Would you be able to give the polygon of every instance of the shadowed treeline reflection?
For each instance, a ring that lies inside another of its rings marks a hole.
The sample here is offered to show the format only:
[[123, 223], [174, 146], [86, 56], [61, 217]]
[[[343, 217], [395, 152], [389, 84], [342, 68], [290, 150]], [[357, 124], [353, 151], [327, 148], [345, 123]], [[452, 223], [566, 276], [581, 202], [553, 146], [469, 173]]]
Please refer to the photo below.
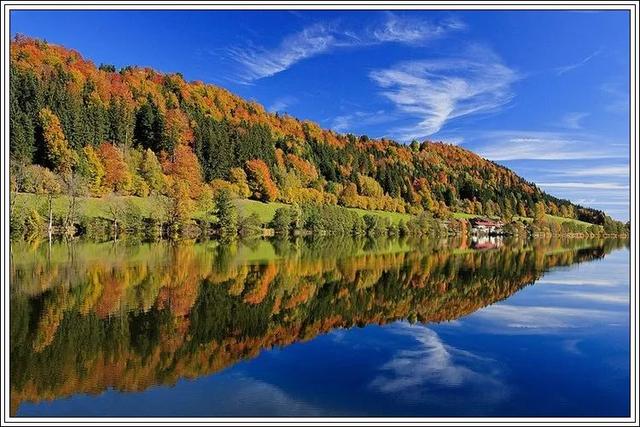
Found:
[[13, 243], [11, 258], [11, 411], [15, 414], [21, 402], [54, 399], [79, 393], [99, 393], [109, 388], [124, 391], [140, 391], [157, 384], [174, 384], [179, 378], [193, 378], [213, 373], [267, 349], [309, 339], [333, 329], [386, 323], [401, 319], [426, 323], [455, 319], [507, 297], [541, 277], [547, 269], [598, 258], [625, 243], [613, 240], [512, 242], [492, 250], [478, 251], [467, 248], [466, 242], [433, 242], [397, 240], [346, 240], [317, 239], [313, 241], [277, 242], [259, 241], [222, 246], [214, 242], [173, 244], [165, 242], [151, 244], [101, 243], [49, 244]]

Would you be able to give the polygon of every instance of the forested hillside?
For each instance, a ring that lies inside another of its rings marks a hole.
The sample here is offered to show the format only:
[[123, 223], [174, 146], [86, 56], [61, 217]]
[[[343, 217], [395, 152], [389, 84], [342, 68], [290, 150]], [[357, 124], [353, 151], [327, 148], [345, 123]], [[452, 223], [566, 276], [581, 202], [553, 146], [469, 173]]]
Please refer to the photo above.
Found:
[[511, 218], [515, 216], [532, 217], [539, 212], [601, 224], [605, 222], [604, 213], [552, 197], [506, 168], [486, 160], [463, 148], [442, 143], [416, 142], [406, 146], [387, 139], [373, 139], [321, 129], [317, 124], [289, 116], [268, 113], [259, 103], [244, 100], [219, 87], [201, 82], [186, 82], [180, 74], [162, 74], [148, 68], [127, 67], [117, 70], [111, 65], [96, 66], [75, 51], [38, 40], [20, 36], [11, 42], [10, 87], [10, 146], [13, 188], [20, 192], [41, 193], [71, 193], [97, 197], [113, 194], [146, 196], [160, 194], [191, 200], [208, 198], [221, 189], [226, 189], [235, 197], [289, 203], [311, 202], [416, 214], [427, 210], [439, 218], [455, 212]]

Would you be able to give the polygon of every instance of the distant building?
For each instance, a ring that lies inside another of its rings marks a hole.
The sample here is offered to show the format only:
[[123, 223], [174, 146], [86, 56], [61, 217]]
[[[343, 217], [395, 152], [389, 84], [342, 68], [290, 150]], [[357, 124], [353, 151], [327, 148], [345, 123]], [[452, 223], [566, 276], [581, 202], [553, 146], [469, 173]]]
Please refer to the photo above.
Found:
[[472, 218], [470, 221], [472, 232], [480, 233], [493, 234], [501, 234], [503, 229], [504, 223], [500, 221], [496, 221], [485, 218]]

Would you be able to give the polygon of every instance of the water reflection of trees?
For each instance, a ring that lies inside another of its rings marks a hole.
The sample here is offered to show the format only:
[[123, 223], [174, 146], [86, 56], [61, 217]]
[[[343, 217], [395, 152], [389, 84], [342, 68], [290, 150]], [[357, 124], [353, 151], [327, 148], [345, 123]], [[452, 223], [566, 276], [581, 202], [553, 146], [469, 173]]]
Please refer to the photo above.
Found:
[[602, 257], [623, 243], [611, 240], [512, 242], [496, 250], [476, 251], [469, 249], [466, 242], [415, 242], [396, 240], [328, 240], [318, 239], [229, 245], [160, 243], [139, 245], [113, 244], [36, 245], [23, 243], [13, 244], [11, 263], [11, 401], [14, 414], [20, 402], [52, 399], [80, 392], [98, 393], [109, 387], [126, 391], [141, 390], [155, 384], [171, 384], [184, 377], [191, 378], [215, 372], [240, 360], [256, 356], [261, 350], [309, 339], [333, 329], [386, 323], [401, 319], [423, 322], [437, 322], [455, 319], [508, 296], [539, 278], [547, 269]]

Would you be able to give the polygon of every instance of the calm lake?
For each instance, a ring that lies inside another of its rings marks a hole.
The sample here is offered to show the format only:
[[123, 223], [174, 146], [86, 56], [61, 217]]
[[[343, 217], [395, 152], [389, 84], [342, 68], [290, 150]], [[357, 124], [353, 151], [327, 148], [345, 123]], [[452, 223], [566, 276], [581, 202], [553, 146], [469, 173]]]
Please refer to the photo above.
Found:
[[14, 242], [11, 255], [10, 372], [12, 414], [20, 416], [629, 416], [629, 251], [626, 240], [546, 240], [503, 242], [314, 239], [289, 242], [258, 241], [225, 245], [214, 243], [36, 243]]

